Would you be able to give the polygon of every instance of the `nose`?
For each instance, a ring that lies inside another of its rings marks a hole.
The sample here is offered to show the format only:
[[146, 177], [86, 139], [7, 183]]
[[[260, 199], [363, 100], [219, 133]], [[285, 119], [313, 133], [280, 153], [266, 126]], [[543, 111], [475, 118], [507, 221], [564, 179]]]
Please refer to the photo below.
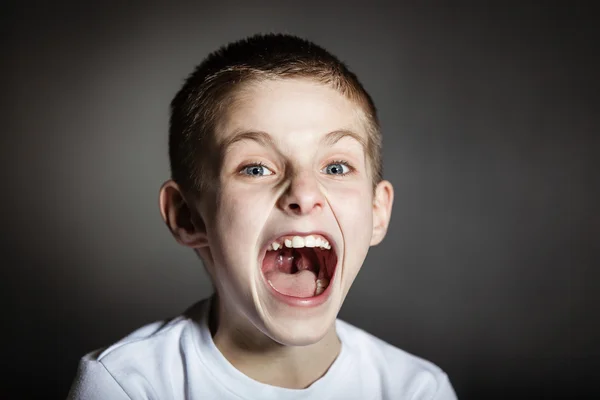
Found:
[[287, 214], [296, 216], [307, 215], [322, 209], [325, 201], [323, 194], [315, 178], [309, 174], [304, 174], [291, 177], [289, 186], [279, 200], [279, 207]]

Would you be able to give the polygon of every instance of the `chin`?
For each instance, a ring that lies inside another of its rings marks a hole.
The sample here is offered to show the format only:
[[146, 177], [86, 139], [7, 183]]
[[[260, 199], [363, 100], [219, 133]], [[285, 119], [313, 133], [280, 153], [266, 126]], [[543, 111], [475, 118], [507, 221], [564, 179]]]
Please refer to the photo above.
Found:
[[286, 346], [305, 346], [317, 343], [323, 339], [330, 331], [334, 326], [339, 308], [337, 307], [323, 311], [321, 315], [309, 316], [302, 314], [297, 316], [291, 315], [273, 315], [267, 318], [263, 319], [262, 324], [264, 328], [264, 333], [276, 342]]

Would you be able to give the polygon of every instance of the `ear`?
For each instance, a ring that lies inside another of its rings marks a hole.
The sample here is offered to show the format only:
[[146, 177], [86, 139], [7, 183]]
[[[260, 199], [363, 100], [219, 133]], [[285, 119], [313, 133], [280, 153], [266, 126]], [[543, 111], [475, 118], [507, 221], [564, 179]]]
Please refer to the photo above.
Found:
[[380, 243], [385, 237], [390, 220], [393, 202], [394, 193], [392, 184], [388, 181], [381, 181], [375, 189], [373, 204], [373, 229], [371, 241], [371, 246], [374, 246]]
[[159, 194], [159, 204], [161, 215], [167, 226], [179, 244], [196, 249], [207, 247], [208, 243], [205, 224], [201, 217], [195, 211], [193, 204], [188, 204], [179, 185], [172, 180], [168, 180], [161, 186]]

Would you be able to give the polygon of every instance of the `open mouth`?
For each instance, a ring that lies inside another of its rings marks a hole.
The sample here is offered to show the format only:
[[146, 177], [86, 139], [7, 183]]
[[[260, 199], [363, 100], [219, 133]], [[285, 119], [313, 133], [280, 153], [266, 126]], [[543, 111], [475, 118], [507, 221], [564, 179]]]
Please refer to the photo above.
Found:
[[302, 236], [282, 236], [268, 245], [262, 264], [262, 271], [265, 278], [274, 290], [284, 295], [300, 298], [306, 298], [318, 296], [326, 290], [334, 274], [337, 263], [337, 256], [335, 250], [324, 236], [317, 234]]

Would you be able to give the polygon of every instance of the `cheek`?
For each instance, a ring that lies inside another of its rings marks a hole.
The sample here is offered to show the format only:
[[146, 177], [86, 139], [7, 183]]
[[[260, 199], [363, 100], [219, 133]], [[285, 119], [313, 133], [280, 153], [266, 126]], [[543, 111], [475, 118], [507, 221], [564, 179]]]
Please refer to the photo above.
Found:
[[261, 214], [266, 211], [264, 206], [260, 207], [265, 200], [261, 194], [253, 190], [235, 185], [223, 185], [218, 206], [218, 217], [220, 228], [229, 231], [237, 232], [241, 230], [240, 234], [245, 233], [254, 226], [256, 222], [263, 218]]
[[368, 248], [371, 239], [372, 231], [372, 220], [373, 216], [372, 209], [372, 197], [368, 188], [362, 186], [358, 187], [347, 187], [334, 192], [335, 200], [331, 202], [334, 213], [341, 227], [347, 246], [355, 246], [361, 248]]
[[221, 191], [215, 215], [215, 229], [219, 246], [222, 250], [222, 257], [227, 258], [226, 262], [248, 261], [244, 258], [255, 248], [259, 234], [268, 216], [269, 207], [267, 207], [268, 200], [265, 195], [247, 188], [233, 185], [223, 185]]

